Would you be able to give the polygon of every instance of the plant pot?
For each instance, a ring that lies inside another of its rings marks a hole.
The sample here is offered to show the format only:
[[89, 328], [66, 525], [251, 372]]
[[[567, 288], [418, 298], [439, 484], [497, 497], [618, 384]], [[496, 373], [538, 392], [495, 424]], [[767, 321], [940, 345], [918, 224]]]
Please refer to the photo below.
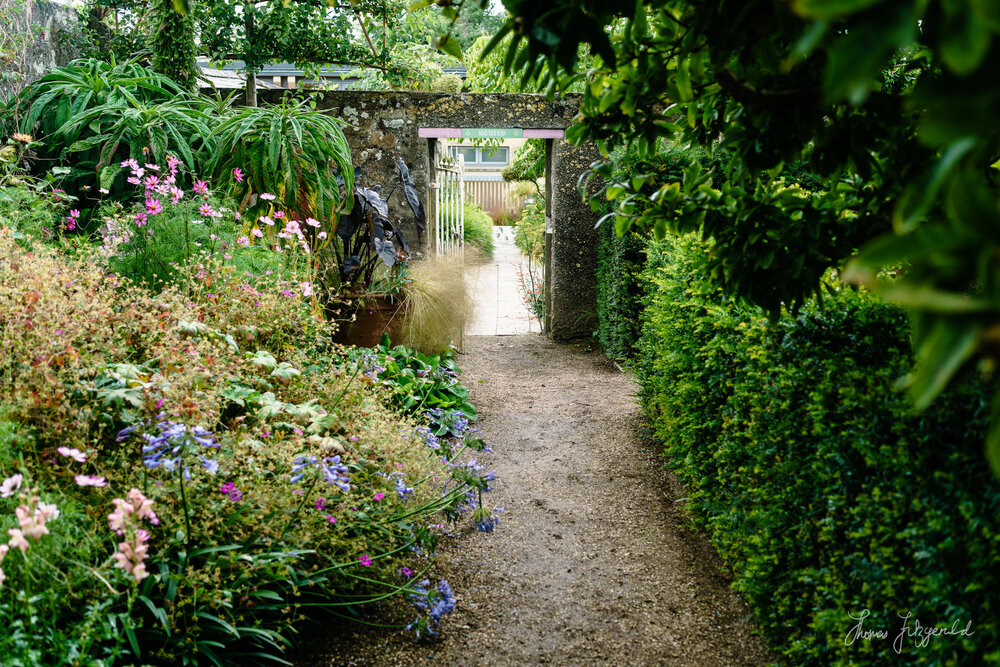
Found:
[[373, 347], [378, 345], [383, 334], [387, 334], [392, 342], [396, 343], [400, 338], [406, 314], [406, 303], [398, 297], [391, 297], [384, 295], [343, 295], [327, 307], [333, 319], [338, 325], [338, 329], [333, 338], [334, 342], [361, 347]]

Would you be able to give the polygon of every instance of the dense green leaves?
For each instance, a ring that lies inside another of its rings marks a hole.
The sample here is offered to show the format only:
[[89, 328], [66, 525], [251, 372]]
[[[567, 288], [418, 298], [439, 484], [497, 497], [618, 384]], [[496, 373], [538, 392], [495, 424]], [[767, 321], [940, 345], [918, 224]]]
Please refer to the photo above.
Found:
[[[734, 585], [750, 602], [758, 626], [771, 645], [791, 665], [898, 665], [995, 664], [998, 622], [993, 595], [1000, 567], [1000, 484], [981, 463], [980, 448], [988, 416], [988, 388], [967, 374], [922, 414], [914, 414], [907, 396], [894, 387], [911, 363], [906, 322], [900, 310], [848, 289], [835, 289], [820, 308], [811, 306], [769, 325], [759, 310], [740, 306], [705, 279], [706, 247], [690, 238], [669, 240], [649, 246], [649, 261], [643, 278], [649, 288], [637, 367], [643, 403], [690, 498], [689, 507], [737, 578]], [[897, 653], [893, 645], [908, 611], [923, 626], [972, 627], [968, 636], [936, 636], [920, 647], [905, 635]], [[887, 638], [848, 638], [856, 616], [868, 609], [865, 629], [887, 631]]]
[[[507, 49], [507, 67], [528, 74], [538, 59], [555, 68], [574, 70], [576, 45], [590, 41], [603, 61], [588, 71], [579, 124], [566, 133], [572, 142], [593, 141], [607, 151], [629, 145], [648, 157], [666, 140], [726, 153], [731, 157], [723, 178], [690, 172], [682, 180], [627, 183], [612, 182], [597, 196], [617, 202], [616, 229], [651, 229], [655, 235], [696, 231], [712, 241], [712, 274], [718, 285], [776, 315], [804, 304], [828, 268], [838, 268], [863, 247], [854, 276], [874, 281], [886, 258], [906, 269], [895, 273], [890, 295], [902, 296], [914, 319], [914, 337], [923, 361], [914, 386], [923, 405], [965, 364], [956, 364], [951, 341], [974, 341], [962, 359], [982, 358], [988, 371], [1000, 360], [990, 333], [1000, 327], [1000, 267], [995, 260], [1000, 243], [997, 233], [1000, 127], [995, 111], [1000, 101], [1000, 23], [994, 3], [950, 0], [756, 0], [705, 4], [686, 0], [648, 0], [613, 5], [602, 0], [566, 0], [550, 5], [509, 0], [511, 41]], [[803, 192], [792, 192], [776, 179], [790, 162], [805, 161], [818, 182]], [[977, 306], [957, 316], [952, 305], [965, 298]], [[928, 338], [927, 331], [949, 331]]]

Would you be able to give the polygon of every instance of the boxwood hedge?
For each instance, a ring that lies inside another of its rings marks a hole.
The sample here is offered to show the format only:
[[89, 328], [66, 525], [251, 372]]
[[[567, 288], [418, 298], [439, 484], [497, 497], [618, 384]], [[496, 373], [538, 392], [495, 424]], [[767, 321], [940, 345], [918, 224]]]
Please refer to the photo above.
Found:
[[[978, 665], [1000, 663], [1000, 484], [988, 471], [982, 447], [989, 392], [978, 377], [967, 377], [923, 413], [914, 413], [898, 384], [912, 364], [907, 321], [901, 312], [865, 294], [843, 289], [818, 305], [770, 325], [759, 313], [730, 302], [701, 282], [704, 247], [692, 239], [671, 239], [650, 245], [643, 279], [648, 286], [637, 365], [642, 400], [670, 463], [688, 490], [689, 508], [735, 575], [734, 587], [745, 596], [768, 643], [794, 665]], [[955, 634], [928, 636], [916, 629], [942, 625]]]

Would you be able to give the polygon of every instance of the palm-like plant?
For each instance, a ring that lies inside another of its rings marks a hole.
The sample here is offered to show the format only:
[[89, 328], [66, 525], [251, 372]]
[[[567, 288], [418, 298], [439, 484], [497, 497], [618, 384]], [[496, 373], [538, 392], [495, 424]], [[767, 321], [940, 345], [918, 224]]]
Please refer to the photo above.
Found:
[[76, 195], [99, 180], [101, 186], [112, 190], [117, 172], [117, 162], [128, 157], [141, 158], [146, 147], [161, 164], [165, 151], [175, 152], [192, 167], [197, 167], [197, 156], [210, 134], [205, 114], [195, 98], [187, 95], [169, 78], [130, 62], [120, 64], [92, 59], [74, 61], [67, 66], [54, 69], [24, 90], [18, 103], [20, 132], [32, 135], [44, 145], [37, 153], [41, 165], [65, 162], [72, 168], [63, 186]]
[[[328, 230], [335, 230], [338, 213], [351, 209], [354, 176], [349, 147], [341, 128], [342, 122], [307, 107], [304, 101], [285, 98], [280, 104], [234, 110], [214, 131], [215, 147], [214, 156], [207, 164], [207, 171], [216, 177], [218, 185], [229, 187], [248, 210], [248, 218], [255, 219], [269, 202], [254, 200], [253, 195], [267, 192], [277, 196], [289, 214], [301, 220], [311, 217], [322, 222]], [[234, 174], [246, 172], [238, 178]]]

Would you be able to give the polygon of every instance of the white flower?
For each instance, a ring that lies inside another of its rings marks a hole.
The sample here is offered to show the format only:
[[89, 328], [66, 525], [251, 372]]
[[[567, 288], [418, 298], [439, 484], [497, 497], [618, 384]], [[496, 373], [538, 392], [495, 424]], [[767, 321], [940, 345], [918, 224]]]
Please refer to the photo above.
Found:
[[77, 485], [84, 487], [92, 486], [95, 487], [103, 487], [107, 485], [107, 481], [104, 477], [98, 476], [77, 475], [74, 479]]
[[70, 448], [64, 446], [57, 448], [57, 452], [62, 456], [71, 458], [77, 462], [82, 463], [86, 461], [86, 454], [83, 452], [74, 448]]
[[22, 480], [22, 474], [16, 474], [4, 480], [0, 486], [0, 497], [7, 498], [13, 495], [20, 487]]

